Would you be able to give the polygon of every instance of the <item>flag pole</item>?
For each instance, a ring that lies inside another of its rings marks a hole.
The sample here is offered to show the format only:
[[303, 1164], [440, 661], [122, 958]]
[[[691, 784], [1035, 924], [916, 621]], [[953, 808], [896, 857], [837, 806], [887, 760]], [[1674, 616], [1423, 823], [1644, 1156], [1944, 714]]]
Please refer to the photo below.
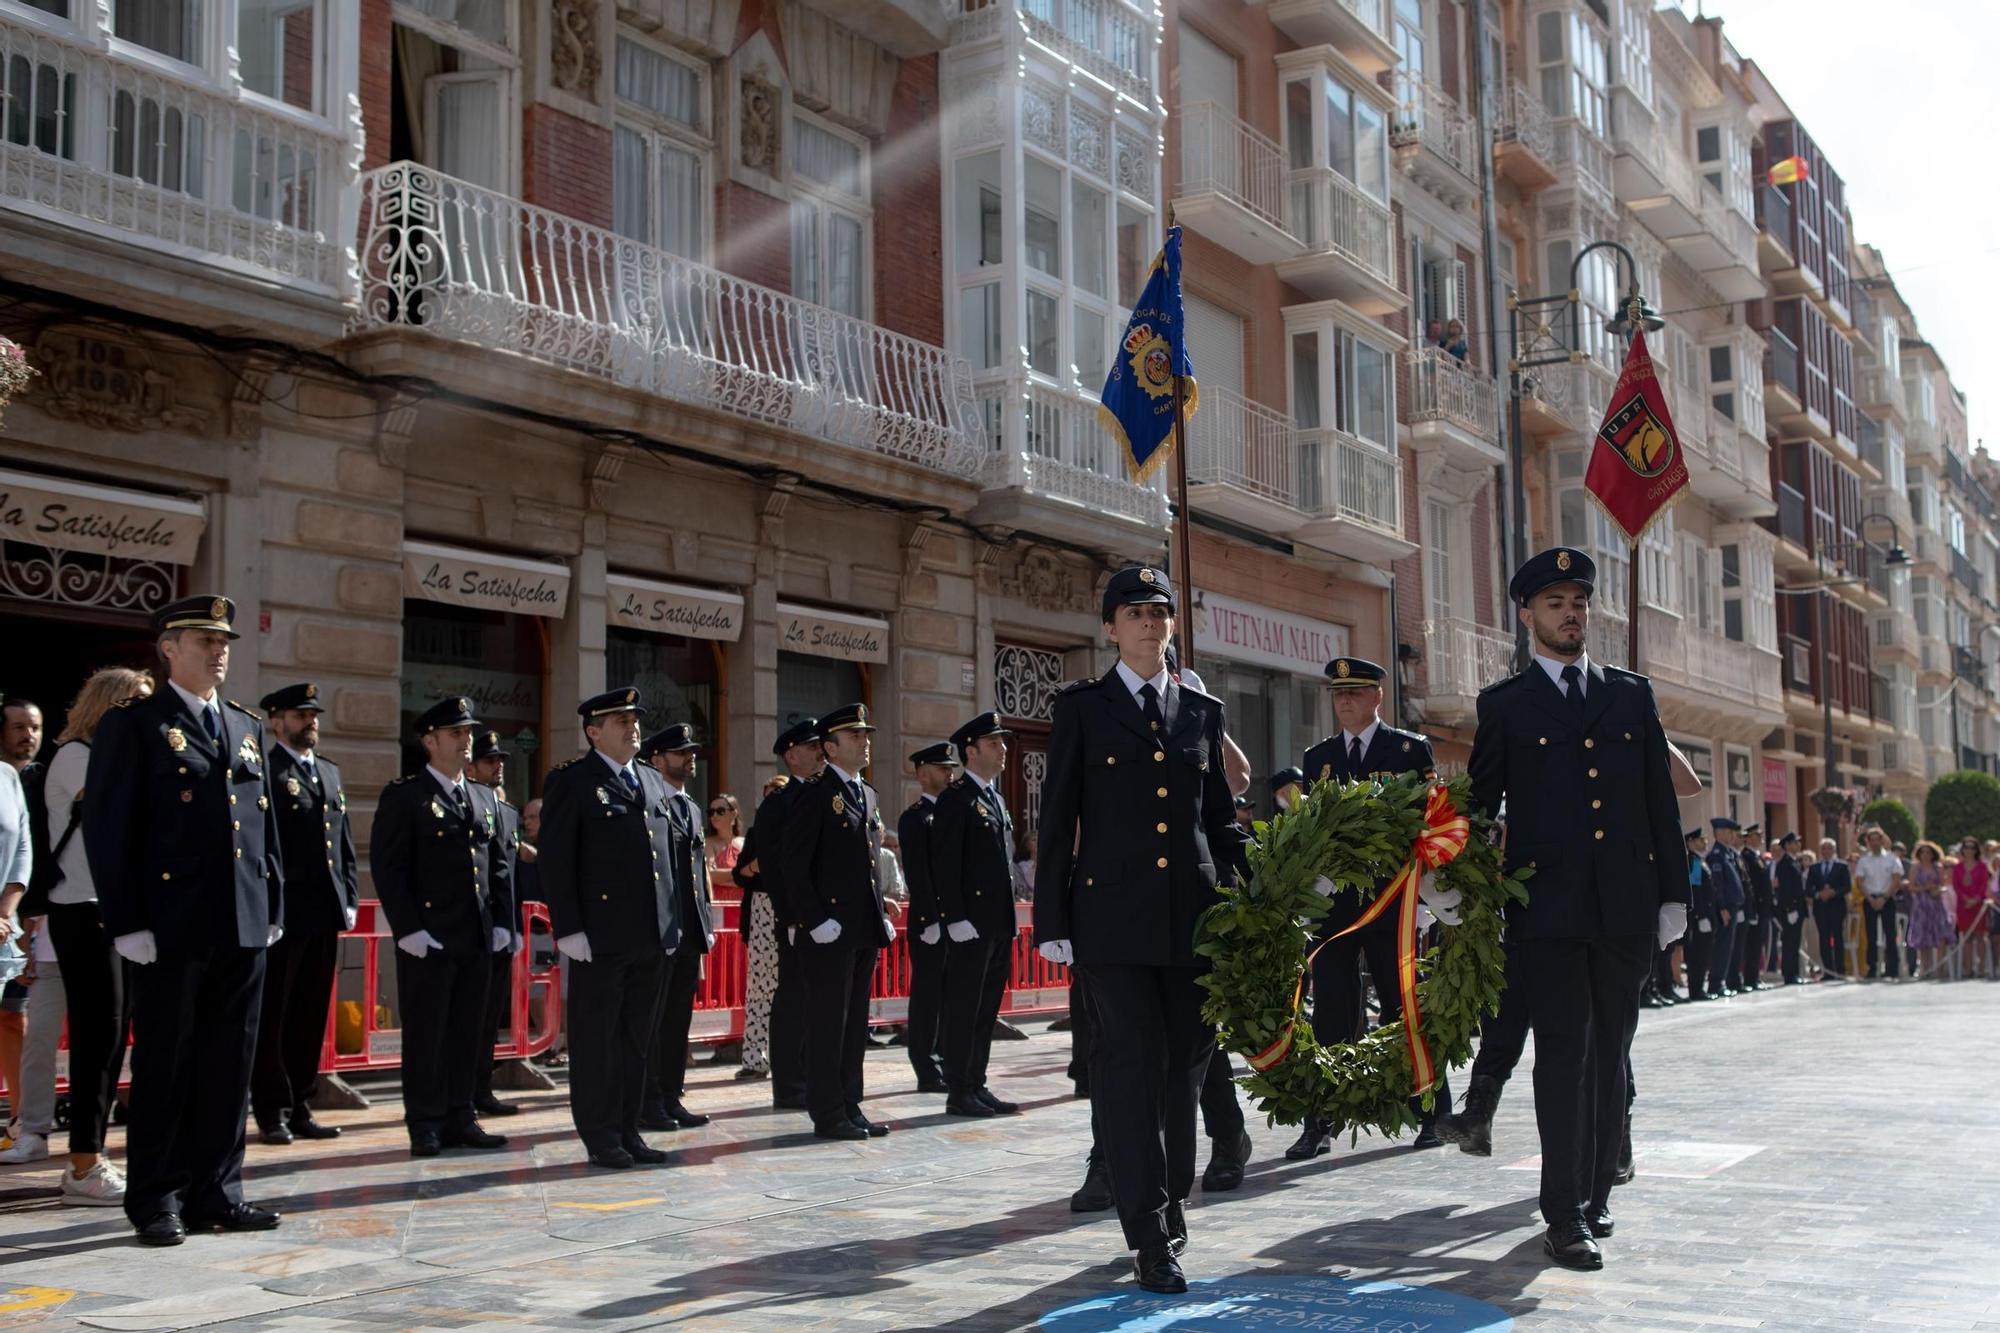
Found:
[[1640, 659], [1640, 575], [1641, 543], [1635, 540], [1630, 548], [1628, 591], [1628, 655], [1627, 670], [1642, 674]]
[[[1175, 560], [1174, 579], [1178, 584], [1186, 629], [1179, 637], [1179, 662], [1184, 669], [1193, 667], [1193, 612], [1195, 592], [1192, 575], [1190, 516], [1188, 502], [1188, 475], [1184, 379], [1176, 368], [1173, 383], [1174, 435], [1173, 492], [1174, 520], [1172, 538]], [[1171, 202], [1167, 211], [1167, 236], [1169, 240], [1176, 223]], [[1182, 347], [1186, 346], [1184, 327], [1180, 332]]]

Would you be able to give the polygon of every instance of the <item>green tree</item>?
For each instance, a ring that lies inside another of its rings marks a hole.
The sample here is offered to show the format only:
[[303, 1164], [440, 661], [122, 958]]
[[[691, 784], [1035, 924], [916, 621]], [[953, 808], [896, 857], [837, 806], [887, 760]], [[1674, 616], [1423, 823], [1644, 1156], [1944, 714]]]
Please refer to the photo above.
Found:
[[1919, 840], [1919, 827], [1916, 819], [1904, 803], [1894, 798], [1879, 798], [1867, 804], [1862, 812], [1861, 825], [1880, 825], [1892, 843], [1900, 841], [1911, 847]]
[[1982, 839], [2000, 838], [2000, 780], [1990, 774], [1975, 770], [1960, 770], [1941, 776], [1932, 786], [1925, 802], [1927, 836], [1948, 850], [1963, 837], [1971, 835]]

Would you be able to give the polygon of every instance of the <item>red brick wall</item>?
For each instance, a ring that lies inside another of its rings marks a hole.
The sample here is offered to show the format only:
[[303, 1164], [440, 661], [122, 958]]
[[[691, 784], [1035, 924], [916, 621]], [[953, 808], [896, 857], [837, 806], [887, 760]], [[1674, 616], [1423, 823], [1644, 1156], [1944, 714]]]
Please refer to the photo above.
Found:
[[943, 297], [940, 114], [935, 55], [903, 61], [893, 96], [886, 134], [876, 145], [874, 249], [875, 275], [875, 322], [888, 329], [940, 346], [945, 338]]
[[364, 169], [375, 169], [388, 163], [391, 143], [392, 51], [391, 0], [361, 0], [359, 43], [359, 77], [361, 109], [365, 134]]
[[611, 131], [549, 106], [537, 104], [528, 107], [523, 119], [522, 194], [527, 201], [595, 225], [608, 227], [612, 220], [612, 182]]
[[1199, 527], [1193, 531], [1192, 561], [1199, 589], [1307, 617], [1349, 626], [1351, 652], [1387, 664], [1393, 660], [1393, 648], [1385, 643], [1384, 614], [1386, 595], [1380, 590], [1356, 584], [1279, 554], [1236, 542]]

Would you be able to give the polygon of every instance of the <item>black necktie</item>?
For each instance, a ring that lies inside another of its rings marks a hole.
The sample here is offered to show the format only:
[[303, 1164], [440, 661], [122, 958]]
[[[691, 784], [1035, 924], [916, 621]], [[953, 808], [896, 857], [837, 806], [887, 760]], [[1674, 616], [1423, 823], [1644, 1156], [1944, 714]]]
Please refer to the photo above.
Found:
[[468, 794], [462, 782], [453, 785], [452, 792], [455, 806], [460, 815], [469, 815], [469, 801]]
[[210, 738], [219, 748], [223, 739], [219, 711], [214, 705], [210, 704], [203, 707], [204, 727]]
[[1581, 716], [1584, 699], [1580, 668], [1574, 663], [1564, 666], [1561, 674], [1565, 684], [1565, 694], [1573, 713]]
[[621, 781], [628, 795], [632, 799], [637, 800], [639, 796], [639, 784], [635, 773], [629, 767], [620, 769]]
[[1361, 742], [1359, 737], [1351, 737], [1349, 748], [1349, 757], [1350, 776], [1358, 775], [1361, 769], [1363, 761], [1363, 754]]
[[857, 812], [865, 814], [865, 796], [860, 781], [856, 779], [850, 779], [847, 785], [855, 805]]
[[1158, 692], [1153, 684], [1149, 682], [1143, 685], [1139, 693], [1143, 712], [1151, 727], [1156, 732], [1162, 729], [1164, 721], [1160, 706]]

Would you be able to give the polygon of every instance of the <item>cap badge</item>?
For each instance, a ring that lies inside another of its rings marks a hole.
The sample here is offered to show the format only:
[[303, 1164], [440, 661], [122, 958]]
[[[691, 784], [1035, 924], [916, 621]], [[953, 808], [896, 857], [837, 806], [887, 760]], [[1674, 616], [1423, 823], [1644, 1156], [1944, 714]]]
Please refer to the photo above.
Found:
[[212, 619], [226, 623], [228, 615], [229, 605], [226, 599], [217, 598], [212, 600], [210, 610]]
[[1556, 566], [1559, 571], [1567, 571], [1571, 566], [1571, 559], [1570, 554], [1566, 551], [1559, 551], [1556, 556]]
[[1343, 658], [1336, 661], [1336, 675], [1343, 679], [1348, 678], [1351, 674], [1351, 669], [1347, 660]]
[[456, 705], [459, 712], [463, 715], [469, 716], [472, 711], [472, 704], [469, 698], [460, 696], [456, 701]]
[[166, 742], [172, 752], [179, 753], [184, 751], [187, 746], [187, 740], [185, 735], [179, 727], [170, 727], [166, 733]]
[[858, 722], [865, 724], [868, 720], [868, 713], [865, 705], [856, 705], [856, 718]]
[[317, 688], [315, 683], [306, 683], [304, 692], [307, 699], [315, 699], [317, 694]]
[[1150, 568], [1141, 568], [1138, 572], [1138, 576], [1141, 581], [1147, 584], [1152, 584], [1155, 580], [1155, 576], [1153, 572]]
[[627, 689], [624, 693], [624, 703], [629, 704], [635, 703], [636, 698], [636, 689]]

